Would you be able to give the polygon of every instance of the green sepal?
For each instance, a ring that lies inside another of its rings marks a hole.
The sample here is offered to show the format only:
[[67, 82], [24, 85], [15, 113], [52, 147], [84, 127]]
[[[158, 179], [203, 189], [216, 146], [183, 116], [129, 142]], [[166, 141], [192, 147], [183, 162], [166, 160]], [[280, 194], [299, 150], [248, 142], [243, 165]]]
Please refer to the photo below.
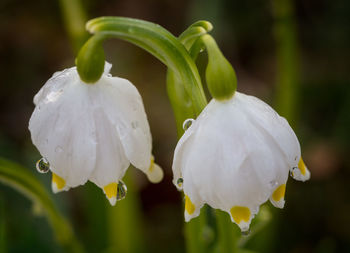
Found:
[[80, 50], [76, 59], [77, 70], [82, 81], [88, 84], [92, 84], [98, 81], [101, 77], [104, 71], [105, 57], [104, 50], [102, 44], [104, 36], [100, 35], [94, 35], [86, 42]]

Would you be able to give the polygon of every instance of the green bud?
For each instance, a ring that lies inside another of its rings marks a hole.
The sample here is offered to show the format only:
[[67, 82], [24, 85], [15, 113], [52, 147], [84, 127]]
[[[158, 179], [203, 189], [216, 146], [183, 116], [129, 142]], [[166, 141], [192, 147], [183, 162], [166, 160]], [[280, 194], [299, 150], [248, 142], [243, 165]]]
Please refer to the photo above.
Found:
[[100, 35], [95, 35], [89, 39], [83, 46], [80, 50], [76, 59], [77, 70], [82, 81], [86, 83], [92, 84], [98, 81], [102, 75], [104, 70], [105, 59], [104, 50], [102, 46], [103, 37]]
[[220, 100], [228, 99], [232, 97], [236, 89], [237, 85], [237, 81], [235, 71], [231, 65], [223, 55], [212, 36], [208, 35], [201, 36], [202, 41], [206, 48], [208, 53], [208, 64], [206, 70], [206, 79], [209, 91], [213, 98]]

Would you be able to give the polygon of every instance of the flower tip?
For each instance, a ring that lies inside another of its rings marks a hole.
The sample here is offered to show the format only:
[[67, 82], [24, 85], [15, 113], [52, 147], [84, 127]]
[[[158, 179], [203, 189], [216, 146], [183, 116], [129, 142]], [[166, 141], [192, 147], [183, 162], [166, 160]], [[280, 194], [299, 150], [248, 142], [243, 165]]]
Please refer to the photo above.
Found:
[[164, 174], [164, 173], [160, 166], [154, 163], [153, 168], [154, 169], [149, 169], [146, 175], [150, 182], [154, 183], [158, 183], [163, 180]]
[[116, 205], [117, 199], [118, 183], [113, 182], [103, 187], [103, 192], [105, 193], [106, 197], [112, 206]]
[[294, 179], [300, 181], [304, 182], [310, 179], [311, 175], [311, 174], [304, 162], [302, 158], [300, 158], [300, 160], [298, 164], [298, 167], [295, 167], [291, 169], [291, 174]]
[[164, 174], [164, 173], [162, 169], [159, 165], [154, 162], [154, 159], [152, 155], [150, 166], [146, 172], [147, 177], [150, 182], [154, 183], [158, 183], [163, 180]]
[[253, 219], [254, 215], [248, 207], [242, 206], [233, 206], [230, 210], [231, 221], [237, 224], [241, 230], [242, 233], [249, 231], [249, 227], [252, 219]]
[[52, 180], [51, 187], [54, 194], [64, 191], [68, 191], [69, 189], [69, 188], [66, 184], [65, 180], [56, 174], [54, 173], [52, 173]]
[[113, 197], [109, 198], [107, 196], [107, 198], [109, 202], [111, 205], [111, 206], [115, 206], [115, 205], [117, 201], [116, 197]]
[[276, 188], [272, 194], [270, 198], [270, 201], [275, 207], [283, 209], [282, 208], [284, 207], [285, 203], [285, 199], [284, 199], [286, 187], [286, 184], [282, 184]]

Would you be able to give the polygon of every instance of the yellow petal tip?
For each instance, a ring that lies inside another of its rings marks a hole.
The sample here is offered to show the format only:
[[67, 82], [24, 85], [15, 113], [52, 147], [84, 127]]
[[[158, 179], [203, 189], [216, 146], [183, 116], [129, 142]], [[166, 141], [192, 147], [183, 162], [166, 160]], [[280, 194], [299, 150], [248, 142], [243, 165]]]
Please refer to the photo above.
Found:
[[114, 206], [116, 203], [116, 199], [118, 187], [118, 183], [113, 182], [103, 187], [103, 190], [110, 203], [110, 204]]
[[285, 184], [281, 184], [281, 185], [277, 187], [274, 191], [272, 195], [272, 199], [277, 202], [283, 199], [284, 199], [285, 194], [286, 186]]
[[240, 224], [242, 221], [247, 223], [248, 221], [249, 223], [250, 219], [251, 213], [249, 208], [248, 207], [240, 206], [235, 206], [231, 208], [230, 212], [233, 220], [238, 224]]
[[56, 174], [54, 173], [52, 173], [52, 191], [55, 193], [62, 192], [60, 191], [66, 190], [66, 184], [65, 180]]
[[193, 214], [195, 210], [195, 206], [187, 195], [185, 195], [185, 209], [188, 214], [191, 215]]

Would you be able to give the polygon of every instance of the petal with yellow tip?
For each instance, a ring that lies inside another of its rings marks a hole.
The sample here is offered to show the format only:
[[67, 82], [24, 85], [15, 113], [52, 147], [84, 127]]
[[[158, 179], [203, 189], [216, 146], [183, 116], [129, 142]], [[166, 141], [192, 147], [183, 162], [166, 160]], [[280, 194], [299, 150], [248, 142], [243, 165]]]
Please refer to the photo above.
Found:
[[116, 200], [118, 188], [118, 183], [113, 182], [103, 187], [103, 190], [107, 198], [112, 206], [113, 206], [116, 204], [117, 198]]
[[284, 207], [285, 202], [284, 198], [285, 194], [286, 186], [285, 184], [281, 184], [275, 189], [270, 198], [270, 201], [275, 207], [282, 208]]
[[304, 162], [302, 158], [301, 157], [298, 163], [298, 167], [295, 167], [291, 169], [291, 174], [294, 179], [300, 181], [306, 181], [310, 179], [310, 176], [311, 174]]
[[52, 182], [51, 187], [52, 185], [52, 190], [55, 194], [56, 193], [63, 191], [66, 191], [70, 188], [66, 186], [66, 181], [61, 177], [54, 173], [52, 173]]

